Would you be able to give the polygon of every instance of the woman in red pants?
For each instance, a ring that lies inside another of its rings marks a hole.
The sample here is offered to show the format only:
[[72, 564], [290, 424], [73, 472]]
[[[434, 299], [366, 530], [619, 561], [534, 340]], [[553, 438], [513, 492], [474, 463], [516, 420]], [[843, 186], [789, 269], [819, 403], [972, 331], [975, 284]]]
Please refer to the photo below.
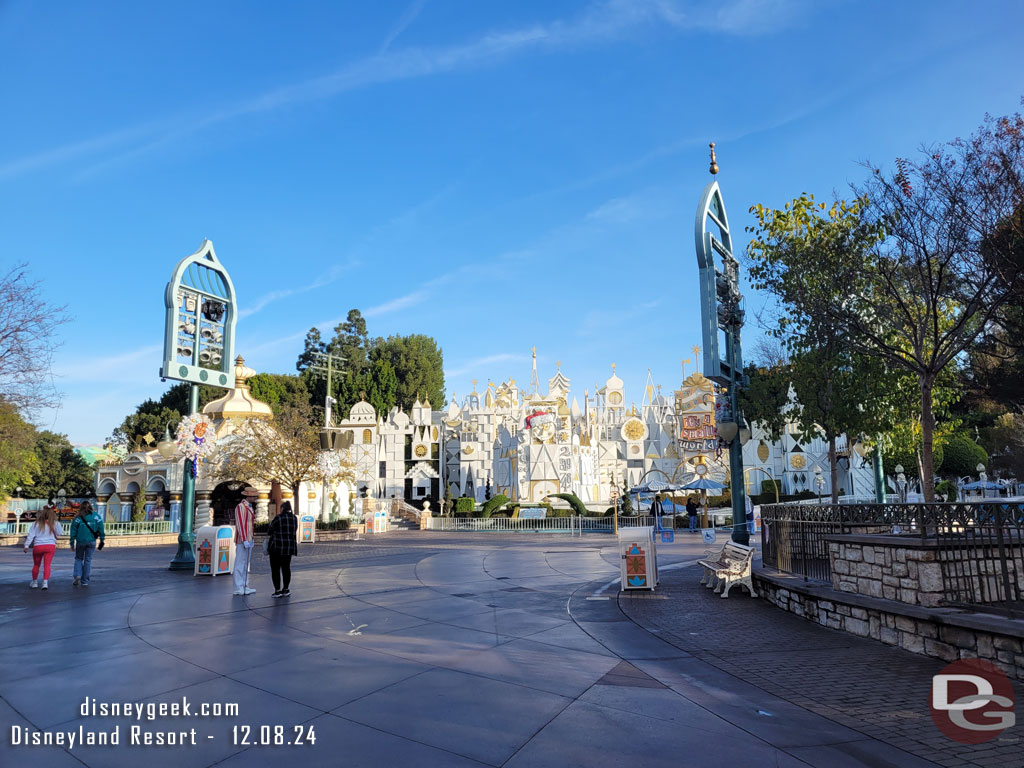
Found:
[[43, 574], [42, 589], [48, 589], [48, 582], [50, 575], [52, 559], [56, 550], [57, 538], [63, 535], [62, 527], [56, 517], [56, 511], [50, 507], [40, 512], [35, 522], [30, 528], [24, 549], [26, 553], [32, 548], [33, 558], [32, 580], [29, 587], [36, 588], [41, 563], [43, 566]]

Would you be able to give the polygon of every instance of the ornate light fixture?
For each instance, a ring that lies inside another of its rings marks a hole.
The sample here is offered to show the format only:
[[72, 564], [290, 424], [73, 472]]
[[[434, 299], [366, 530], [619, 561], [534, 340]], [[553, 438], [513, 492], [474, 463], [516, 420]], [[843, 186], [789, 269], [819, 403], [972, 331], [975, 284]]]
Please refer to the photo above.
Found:
[[165, 427], [165, 432], [163, 437], [157, 444], [157, 451], [164, 459], [173, 459], [177, 454], [177, 445], [175, 441], [172, 437], [169, 430], [169, 422]]

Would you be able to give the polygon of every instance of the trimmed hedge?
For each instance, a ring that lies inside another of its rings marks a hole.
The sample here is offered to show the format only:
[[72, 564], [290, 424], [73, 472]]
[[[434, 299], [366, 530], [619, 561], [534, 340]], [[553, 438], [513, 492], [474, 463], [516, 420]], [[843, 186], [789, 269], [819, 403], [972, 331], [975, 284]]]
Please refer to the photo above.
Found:
[[472, 497], [464, 496], [458, 498], [455, 503], [455, 514], [467, 515], [475, 511], [476, 505], [476, 500]]

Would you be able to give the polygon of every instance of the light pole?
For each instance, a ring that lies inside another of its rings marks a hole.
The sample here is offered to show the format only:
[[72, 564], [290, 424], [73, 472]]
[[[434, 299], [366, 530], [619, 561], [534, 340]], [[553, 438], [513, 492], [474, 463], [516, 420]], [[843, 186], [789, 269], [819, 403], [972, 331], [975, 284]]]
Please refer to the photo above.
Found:
[[896, 475], [897, 488], [901, 503], [906, 503], [906, 490], [907, 482], [903, 467], [901, 464], [897, 464], [894, 468]]
[[820, 466], [815, 465], [814, 470], [815, 481], [817, 489], [819, 504], [822, 504], [822, 495], [825, 482], [824, 479], [822, 470]]
[[[726, 389], [726, 409], [728, 413], [719, 430], [731, 423], [736, 428], [730, 439], [724, 440], [729, 446], [733, 523], [732, 540], [743, 545], [749, 545], [749, 534], [746, 523], [745, 495], [742, 450], [742, 441], [735, 438], [740, 429], [745, 427], [739, 404], [739, 389], [747, 384], [743, 371], [741, 343], [741, 331], [744, 321], [744, 312], [741, 307], [742, 297], [739, 290], [739, 262], [734, 256], [731, 236], [722, 194], [717, 181], [712, 180], [704, 189], [695, 219], [695, 247], [699, 269], [704, 363], [704, 376]], [[714, 177], [719, 170], [712, 142], [710, 172]], [[719, 331], [724, 335], [724, 350], [720, 350]]]
[[987, 481], [987, 476], [985, 464], [979, 462], [976, 467], [976, 470], [979, 474], [979, 482], [981, 485], [981, 494], [984, 499], [987, 495], [987, 489], [986, 485]]

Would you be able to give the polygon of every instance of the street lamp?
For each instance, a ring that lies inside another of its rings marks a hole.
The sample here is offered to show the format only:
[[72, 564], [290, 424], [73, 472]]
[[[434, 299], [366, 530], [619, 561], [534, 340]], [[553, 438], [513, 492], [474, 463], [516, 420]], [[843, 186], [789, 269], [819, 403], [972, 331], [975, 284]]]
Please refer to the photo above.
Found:
[[63, 510], [65, 506], [66, 502], [66, 496], [67, 494], [65, 489], [61, 488], [57, 494], [57, 504], [59, 510]]
[[906, 503], [906, 495], [905, 491], [906, 487], [906, 477], [904, 473], [904, 468], [901, 464], [897, 464], [894, 468], [896, 476], [897, 487], [901, 503]]
[[177, 453], [177, 445], [175, 441], [172, 437], [169, 430], [169, 422], [165, 427], [165, 432], [163, 437], [157, 444], [157, 452], [165, 459], [171, 459], [175, 457]]
[[979, 474], [979, 481], [981, 485], [981, 494], [983, 498], [988, 495], [986, 486], [987, 478], [986, 468], [984, 464], [979, 462], [975, 469]]
[[[695, 219], [695, 248], [698, 261], [705, 377], [725, 388], [725, 412], [719, 425], [719, 434], [729, 447], [733, 525], [732, 540], [746, 546], [749, 542], [746, 513], [742, 449], [741, 441], [734, 440], [743, 423], [739, 400], [739, 390], [748, 384], [743, 372], [741, 332], [745, 317], [739, 285], [739, 262], [734, 255], [732, 237], [718, 181], [712, 180], [703, 191]], [[712, 142], [710, 172], [714, 177], [719, 171]], [[720, 335], [724, 343], [720, 349]]]
[[822, 496], [823, 488], [825, 483], [821, 466], [815, 465], [814, 470], [815, 481], [818, 491], [819, 504], [822, 504]]

